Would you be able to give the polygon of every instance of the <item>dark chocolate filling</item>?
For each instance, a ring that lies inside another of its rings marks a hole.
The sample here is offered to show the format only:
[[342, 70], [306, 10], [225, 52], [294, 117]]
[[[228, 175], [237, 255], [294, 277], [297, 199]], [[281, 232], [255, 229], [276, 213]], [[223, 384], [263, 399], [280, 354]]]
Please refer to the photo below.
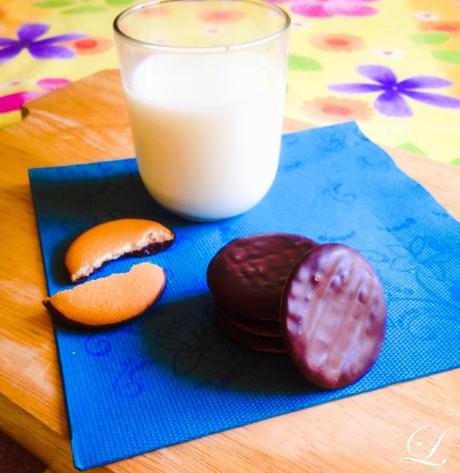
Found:
[[175, 239], [174, 237], [169, 240], [166, 240], [162, 242], [155, 242], [145, 246], [139, 250], [136, 250], [119, 256], [106, 261], [100, 266], [98, 268], [94, 268], [89, 275], [78, 278], [75, 282], [78, 283], [84, 281], [96, 271], [103, 267], [107, 263], [125, 258], [132, 257], [142, 257], [151, 256], [163, 251], [170, 247], [174, 243]]

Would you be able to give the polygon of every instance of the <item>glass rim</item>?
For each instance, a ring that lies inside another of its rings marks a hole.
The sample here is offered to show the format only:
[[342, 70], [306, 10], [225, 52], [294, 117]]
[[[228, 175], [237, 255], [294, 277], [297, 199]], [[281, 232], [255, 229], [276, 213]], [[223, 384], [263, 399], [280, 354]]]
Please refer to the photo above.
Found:
[[282, 27], [274, 32], [246, 41], [233, 43], [229, 45], [205, 46], [177, 46], [145, 41], [136, 38], [127, 34], [121, 30], [119, 24], [124, 18], [133, 13], [141, 10], [147, 7], [170, 3], [180, 3], [188, 1], [198, 3], [198, 0], [151, 0], [130, 7], [124, 10], [116, 16], [113, 22], [113, 28], [116, 34], [134, 45], [149, 49], [160, 51], [191, 53], [201, 53], [222, 52], [248, 49], [252, 47], [264, 44], [284, 35], [288, 30], [291, 23], [291, 19], [288, 13], [283, 9], [277, 5], [261, 0], [225, 0], [232, 3], [247, 3], [259, 6], [279, 13], [284, 20]]

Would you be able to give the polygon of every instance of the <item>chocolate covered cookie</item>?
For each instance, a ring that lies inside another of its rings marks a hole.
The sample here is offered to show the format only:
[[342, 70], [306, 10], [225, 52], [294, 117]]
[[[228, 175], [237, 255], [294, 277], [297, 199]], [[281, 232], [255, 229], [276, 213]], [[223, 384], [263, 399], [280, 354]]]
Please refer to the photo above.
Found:
[[358, 252], [344, 245], [338, 244], [325, 244], [314, 248], [310, 253], [302, 258], [290, 275], [283, 294], [280, 313], [280, 324], [288, 354], [303, 376], [312, 383], [320, 387], [334, 389], [346, 386], [358, 380], [369, 370], [378, 357], [385, 334], [386, 308], [383, 287], [371, 264]]
[[238, 344], [249, 349], [262, 352], [275, 353], [286, 353], [286, 349], [281, 337], [267, 337], [255, 335], [244, 331], [238, 328], [227, 320], [219, 310], [215, 310], [215, 316], [219, 323], [219, 324], [226, 335]]
[[235, 313], [242, 314], [249, 318], [268, 320], [279, 320], [279, 306], [283, 289], [289, 274], [302, 256], [313, 249], [316, 243], [309, 239], [302, 236], [282, 233], [256, 235], [233, 240], [221, 249], [212, 260], [208, 268], [207, 278], [209, 287], [215, 299], [216, 303]]
[[281, 338], [281, 333], [279, 321], [257, 319], [251, 318], [244, 315], [234, 313], [221, 306], [217, 306], [215, 309], [226, 321], [234, 326], [238, 329], [256, 336], [271, 337]]

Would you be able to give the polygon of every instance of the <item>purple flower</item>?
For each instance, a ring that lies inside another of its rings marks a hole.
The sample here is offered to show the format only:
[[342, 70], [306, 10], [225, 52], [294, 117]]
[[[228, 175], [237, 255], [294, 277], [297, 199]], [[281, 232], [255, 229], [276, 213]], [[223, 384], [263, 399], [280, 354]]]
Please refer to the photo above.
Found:
[[66, 59], [74, 56], [74, 52], [69, 48], [57, 44], [58, 43], [82, 38], [86, 35], [76, 33], [72, 33], [60, 35], [43, 39], [38, 39], [48, 31], [49, 25], [37, 23], [24, 24], [18, 29], [17, 34], [18, 39], [0, 38], [0, 63], [6, 62], [20, 53], [23, 49], [27, 49], [32, 56], [37, 59], [48, 59], [53, 58]]
[[328, 87], [333, 91], [349, 93], [361, 93], [380, 92], [374, 104], [377, 111], [387, 116], [400, 117], [404, 117], [412, 115], [412, 111], [404, 98], [408, 98], [434, 106], [446, 108], [460, 109], [460, 99], [429, 92], [419, 91], [419, 89], [424, 89], [441, 88], [451, 86], [451, 82], [442, 78], [430, 76], [417, 76], [399, 81], [394, 73], [390, 68], [378, 65], [365, 65], [357, 68], [358, 73], [370, 79], [374, 83], [361, 83], [335, 84]]

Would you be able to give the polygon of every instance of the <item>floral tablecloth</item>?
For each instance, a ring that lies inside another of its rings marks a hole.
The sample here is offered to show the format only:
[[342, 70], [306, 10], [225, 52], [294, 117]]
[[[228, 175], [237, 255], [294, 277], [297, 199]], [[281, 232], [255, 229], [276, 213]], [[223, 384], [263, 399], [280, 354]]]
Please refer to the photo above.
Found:
[[[292, 16], [286, 112], [286, 117], [316, 126], [355, 119], [369, 137], [380, 144], [403, 149], [427, 158], [460, 165], [460, 0], [277, 0]], [[99, 70], [117, 67], [117, 61], [112, 34], [112, 20], [119, 11], [136, 2], [129, 0], [0, 0], [0, 127], [20, 120], [19, 108], [26, 102]], [[240, 18], [226, 13], [221, 6], [211, 18], [222, 27]]]

